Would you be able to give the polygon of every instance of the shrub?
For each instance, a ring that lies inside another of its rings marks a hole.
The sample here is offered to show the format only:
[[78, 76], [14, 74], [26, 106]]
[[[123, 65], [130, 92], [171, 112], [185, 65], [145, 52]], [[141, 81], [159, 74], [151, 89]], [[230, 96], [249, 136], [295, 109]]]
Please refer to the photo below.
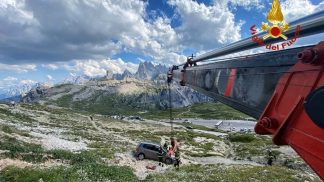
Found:
[[54, 182], [77, 181], [83, 182], [81, 181], [127, 181], [131, 182], [134, 181], [138, 181], [132, 170], [128, 167], [109, 166], [102, 164], [94, 163], [90, 163], [86, 165], [82, 164], [83, 165], [75, 165], [71, 167], [62, 167], [45, 169], [33, 168], [27, 168], [23, 169], [12, 167], [7, 168], [0, 172], [0, 181], [39, 181], [41, 178], [43, 181]]
[[255, 140], [257, 138], [253, 135], [251, 134], [240, 134], [234, 133], [236, 134], [231, 134], [229, 135], [229, 139], [232, 143], [233, 142], [249, 143]]

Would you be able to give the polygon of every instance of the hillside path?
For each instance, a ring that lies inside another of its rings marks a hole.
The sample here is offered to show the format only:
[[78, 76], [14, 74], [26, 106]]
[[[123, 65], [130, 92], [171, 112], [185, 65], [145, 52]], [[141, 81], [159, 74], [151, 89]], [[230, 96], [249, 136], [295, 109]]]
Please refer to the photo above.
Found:
[[[137, 145], [138, 143], [134, 141], [129, 139], [129, 138], [114, 134], [115, 133], [109, 132], [107, 131], [98, 126], [97, 125], [95, 121], [96, 120], [91, 120], [91, 118], [89, 117], [87, 117], [88, 119], [91, 123], [95, 129], [102, 133], [106, 135], [111, 135], [116, 138], [118, 139], [113, 141], [121, 141], [125, 142], [124, 141], [134, 145]], [[83, 117], [85, 117], [84, 115]]]

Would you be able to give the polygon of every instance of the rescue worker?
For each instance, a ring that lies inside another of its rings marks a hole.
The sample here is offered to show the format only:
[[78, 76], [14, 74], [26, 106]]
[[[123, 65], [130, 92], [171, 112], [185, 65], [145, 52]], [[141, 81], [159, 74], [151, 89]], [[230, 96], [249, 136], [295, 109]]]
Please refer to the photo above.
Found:
[[160, 146], [164, 146], [166, 143], [164, 138], [162, 137], [161, 136]]
[[165, 167], [164, 166], [163, 161], [163, 157], [164, 157], [166, 153], [165, 152], [162, 148], [163, 147], [160, 147], [158, 152], [158, 156], [159, 166]]
[[170, 140], [171, 140], [171, 144], [172, 148], [175, 148], [176, 144], [176, 139], [173, 137], [171, 137]]
[[166, 151], [168, 150], [164, 149], [165, 145], [166, 147], [167, 145], [164, 138], [161, 138], [160, 145], [160, 147], [158, 151], [158, 156], [159, 166], [163, 166], [161, 167], [165, 166], [163, 164], [163, 158], [166, 154]]
[[167, 143], [164, 143], [163, 148], [165, 151], [168, 151], [168, 147]]
[[180, 159], [180, 151], [178, 146], [176, 146], [175, 153], [175, 160], [174, 167], [177, 167], [177, 170], [179, 168], [181, 160]]
[[270, 149], [268, 152], [268, 156], [267, 165], [272, 166], [273, 160], [276, 159], [276, 156], [272, 154], [272, 152]]
[[170, 138], [171, 142], [171, 146], [169, 150], [168, 149], [168, 154], [171, 158], [174, 157], [175, 153], [176, 145], [177, 147], [176, 141], [174, 137], [172, 137]]

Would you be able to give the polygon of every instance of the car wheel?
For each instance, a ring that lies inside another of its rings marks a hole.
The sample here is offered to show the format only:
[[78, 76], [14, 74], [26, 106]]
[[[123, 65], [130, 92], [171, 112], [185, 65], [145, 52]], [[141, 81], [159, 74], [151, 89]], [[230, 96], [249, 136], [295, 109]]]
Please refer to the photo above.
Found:
[[143, 153], [139, 153], [141, 154], [138, 154], [138, 159], [141, 160], [145, 159], [145, 155]]
[[165, 163], [168, 164], [172, 164], [172, 160], [170, 158], [166, 158], [168, 159], [165, 159]]

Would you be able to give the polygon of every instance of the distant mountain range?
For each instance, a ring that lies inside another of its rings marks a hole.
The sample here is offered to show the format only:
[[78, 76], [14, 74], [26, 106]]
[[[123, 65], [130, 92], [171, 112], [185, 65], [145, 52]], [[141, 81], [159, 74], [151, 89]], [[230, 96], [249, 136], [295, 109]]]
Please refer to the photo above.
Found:
[[1, 90], [0, 99], [1, 100], [8, 98], [13, 97], [20, 95], [22, 95], [26, 93], [32, 89], [33, 85], [25, 84], [21, 84], [23, 85], [19, 85], [13, 86], [7, 89]]
[[[148, 80], [129, 79], [121, 80], [104, 79], [100, 80], [91, 80], [82, 85], [72, 84], [64, 84], [55, 86], [50, 88], [38, 87], [31, 90], [27, 95], [22, 98], [22, 102], [29, 103], [38, 103], [63, 107], [86, 111], [93, 113], [104, 114], [135, 114], [135, 113], [147, 110], [166, 110], [169, 106], [169, 91], [167, 85], [163, 82], [148, 81]], [[182, 87], [175, 83], [172, 86], [172, 107], [177, 108], [188, 106], [197, 103], [211, 101], [211, 99], [187, 87]]]
[[[126, 69], [123, 73], [119, 74], [114, 74], [108, 79], [115, 80], [123, 80], [127, 78], [132, 78], [138, 80], [148, 80], [146, 81], [160, 80], [164, 81], [166, 79], [166, 75], [168, 68], [162, 65], [155, 65], [150, 62], [140, 62], [138, 69], [133, 75], [130, 71]], [[5, 101], [18, 101], [28, 93], [32, 90], [41, 90], [44, 88], [46, 89], [52, 86], [46, 83], [38, 83], [36, 84], [27, 84], [19, 85], [9, 88], [6, 90], [0, 90], [0, 100]], [[107, 79], [108, 75], [104, 77], [100, 78], [92, 78], [88, 76], [82, 75], [72, 75], [67, 78], [61, 83], [56, 85], [66, 84], [79, 85], [83, 85], [90, 81], [101, 81]]]
[[19, 84], [11, 87], [7, 89], [0, 90], [0, 101], [6, 101], [4, 102], [11, 101], [18, 101], [23, 97], [32, 89], [38, 87], [45, 87], [49, 88], [51, 86], [47, 83], [30, 83], [28, 84]]
[[166, 74], [168, 69], [167, 67], [160, 64], [159, 65], [155, 65], [150, 62], [140, 62], [137, 72], [134, 74], [133, 74], [128, 70], [127, 69], [121, 74], [114, 74], [112, 78], [113, 79], [118, 80], [122, 80], [126, 78], [135, 78], [139, 80], [154, 80], [158, 78], [161, 74]]
[[77, 75], [75, 76], [71, 76], [65, 79], [64, 80], [62, 83], [63, 84], [83, 84], [92, 79], [91, 77], [83, 75]]

